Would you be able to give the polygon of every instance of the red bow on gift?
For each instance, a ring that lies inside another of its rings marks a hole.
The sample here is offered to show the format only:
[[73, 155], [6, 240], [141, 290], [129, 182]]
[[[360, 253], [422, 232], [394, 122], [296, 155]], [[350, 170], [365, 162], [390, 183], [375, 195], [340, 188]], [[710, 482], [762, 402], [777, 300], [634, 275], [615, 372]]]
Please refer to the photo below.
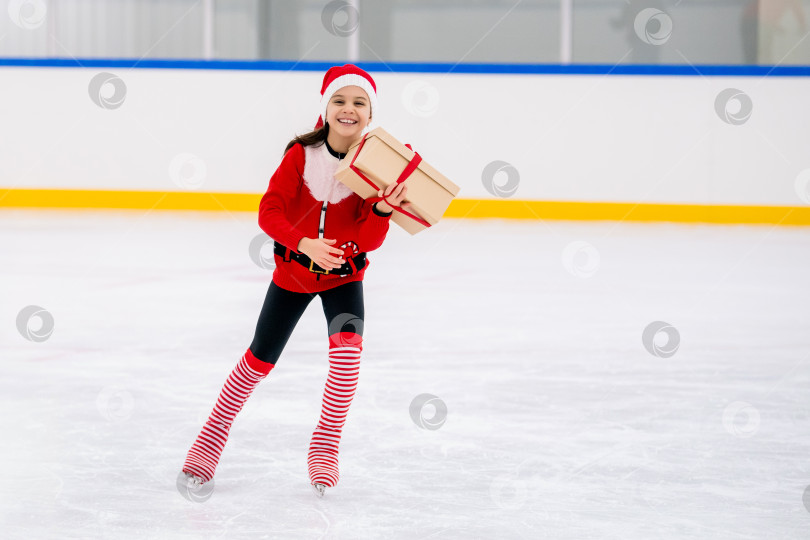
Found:
[[[349, 168], [378, 192], [381, 188], [359, 170], [354, 164], [366, 140], [367, 134], [362, 140], [350, 163]], [[396, 180], [397, 184], [404, 182], [417, 168], [423, 158], [415, 151], [414, 156]], [[425, 227], [431, 227], [429, 223], [420, 217], [405, 210], [400, 207], [389, 204], [393, 209], [413, 219]], [[367, 200], [373, 203], [384, 199], [388, 204], [387, 196], [382, 196], [372, 197]], [[413, 150], [410, 144], [405, 144], [406, 147]]]

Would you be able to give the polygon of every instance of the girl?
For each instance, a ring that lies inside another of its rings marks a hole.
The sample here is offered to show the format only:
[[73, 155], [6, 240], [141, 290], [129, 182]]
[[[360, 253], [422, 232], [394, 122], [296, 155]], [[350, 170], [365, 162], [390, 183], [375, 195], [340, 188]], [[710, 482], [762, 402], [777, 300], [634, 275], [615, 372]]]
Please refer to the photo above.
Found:
[[211, 414], [188, 453], [181, 473], [189, 486], [198, 487], [212, 479], [234, 419], [256, 386], [274, 367], [295, 326], [312, 299], [320, 295], [326, 319], [329, 351], [329, 370], [323, 395], [320, 419], [312, 435], [307, 461], [310, 483], [319, 496], [339, 481], [338, 450], [343, 426], [357, 385], [362, 344], [364, 309], [362, 278], [370, 263], [365, 254], [381, 246], [389, 228], [390, 217], [406, 196], [407, 188], [402, 184], [392, 183], [375, 198], [364, 200], [335, 178], [333, 173], [351, 145], [366, 133], [373, 114], [378, 112], [375, 82], [368, 73], [352, 64], [331, 67], [325, 74], [321, 90], [321, 113], [314, 131], [294, 138], [287, 146], [281, 163], [271, 178], [259, 208], [259, 225], [274, 241], [274, 258], [276, 265], [258, 320], [253, 341], [227, 379]]

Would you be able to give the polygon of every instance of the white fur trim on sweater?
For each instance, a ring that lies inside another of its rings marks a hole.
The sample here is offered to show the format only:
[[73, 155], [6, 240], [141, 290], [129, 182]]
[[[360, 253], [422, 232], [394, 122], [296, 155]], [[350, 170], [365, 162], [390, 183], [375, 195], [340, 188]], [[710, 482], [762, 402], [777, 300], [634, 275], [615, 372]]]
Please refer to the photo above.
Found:
[[325, 143], [317, 146], [305, 146], [305, 166], [303, 176], [306, 185], [315, 199], [319, 201], [325, 201], [331, 204], [337, 203], [351, 195], [353, 191], [344, 184], [335, 178], [334, 174], [340, 161], [330, 154]]

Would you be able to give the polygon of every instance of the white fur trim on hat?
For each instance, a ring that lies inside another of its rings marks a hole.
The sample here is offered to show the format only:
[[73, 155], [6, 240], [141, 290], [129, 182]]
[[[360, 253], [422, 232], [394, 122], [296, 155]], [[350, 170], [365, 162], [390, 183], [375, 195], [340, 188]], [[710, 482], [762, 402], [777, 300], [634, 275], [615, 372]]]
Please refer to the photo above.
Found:
[[329, 84], [324, 93], [321, 99], [321, 114], [324, 124], [326, 123], [326, 112], [327, 106], [333, 95], [340, 89], [347, 86], [357, 86], [363, 89], [368, 95], [371, 109], [370, 113], [373, 119], [378, 113], [378, 105], [376, 93], [368, 80], [361, 75], [349, 73], [338, 77]]

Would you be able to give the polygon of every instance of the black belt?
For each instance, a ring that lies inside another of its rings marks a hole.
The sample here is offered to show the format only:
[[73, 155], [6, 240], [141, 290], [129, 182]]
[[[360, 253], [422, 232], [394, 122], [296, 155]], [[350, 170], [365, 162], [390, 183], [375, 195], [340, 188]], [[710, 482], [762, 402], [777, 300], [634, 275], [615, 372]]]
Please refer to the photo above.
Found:
[[282, 257], [285, 261], [294, 260], [309, 269], [310, 272], [321, 274], [348, 275], [361, 270], [366, 266], [367, 261], [365, 251], [353, 257], [349, 257], [343, 265], [335, 269], [325, 270], [314, 262], [305, 254], [299, 254], [292, 250], [287, 248], [278, 242], [274, 240], [274, 253]]

